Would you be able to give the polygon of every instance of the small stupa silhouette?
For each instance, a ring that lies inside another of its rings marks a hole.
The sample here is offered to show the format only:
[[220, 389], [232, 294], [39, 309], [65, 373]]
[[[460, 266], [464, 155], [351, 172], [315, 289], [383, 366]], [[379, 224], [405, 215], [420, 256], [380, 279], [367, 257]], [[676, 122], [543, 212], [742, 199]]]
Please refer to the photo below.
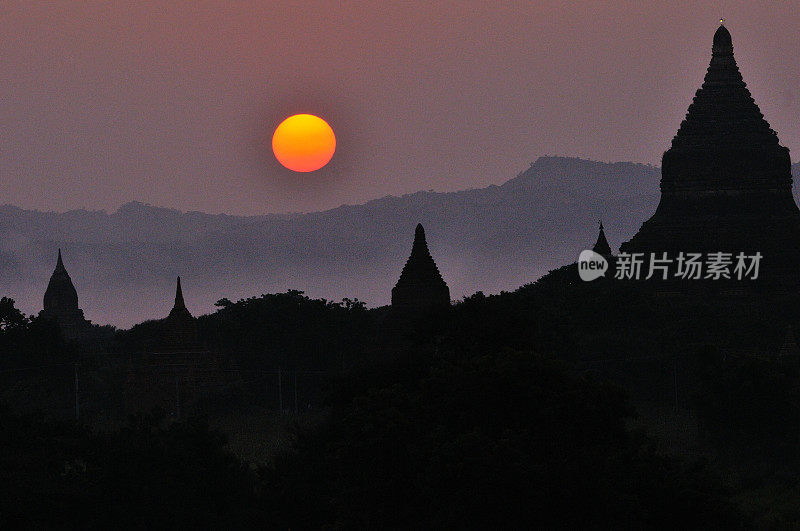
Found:
[[596, 253], [601, 255], [608, 259], [611, 258], [612, 254], [611, 248], [604, 231], [604, 226], [601, 220], [599, 223], [599, 232], [597, 240], [592, 249]]
[[198, 342], [198, 337], [196, 320], [186, 308], [182, 292], [180, 277], [177, 277], [177, 282], [174, 306], [165, 320], [164, 324], [165, 328], [164, 335], [164, 347], [168, 350], [180, 350], [193, 349], [197, 348]]

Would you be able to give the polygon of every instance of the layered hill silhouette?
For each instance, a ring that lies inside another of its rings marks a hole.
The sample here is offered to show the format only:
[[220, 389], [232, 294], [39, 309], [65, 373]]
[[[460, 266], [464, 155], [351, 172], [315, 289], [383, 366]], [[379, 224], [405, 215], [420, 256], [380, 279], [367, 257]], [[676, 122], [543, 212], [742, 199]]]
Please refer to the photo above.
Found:
[[[176, 275], [183, 277], [185, 300], [195, 314], [212, 311], [214, 302], [223, 297], [234, 299], [300, 288], [312, 296], [337, 300], [356, 297], [372, 306], [386, 305], [410, 250], [417, 222], [424, 225], [430, 249], [454, 299], [479, 291], [490, 293], [514, 289], [569, 261], [596, 239], [598, 219], [602, 219], [613, 248], [631, 237], [657, 206], [660, 168], [634, 163], [604, 163], [565, 157], [541, 157], [514, 178], [501, 185], [456, 192], [419, 192], [399, 197], [389, 196], [359, 205], [348, 205], [322, 212], [241, 217], [180, 211], [131, 202], [114, 212], [77, 210], [61, 213], [24, 210], [10, 205], [0, 207], [0, 288], [27, 313], [39, 312], [59, 246], [63, 250], [64, 262], [76, 286], [85, 315], [95, 323], [126, 327], [147, 319], [166, 317], [172, 305], [171, 293]], [[800, 165], [792, 166], [796, 181]]]

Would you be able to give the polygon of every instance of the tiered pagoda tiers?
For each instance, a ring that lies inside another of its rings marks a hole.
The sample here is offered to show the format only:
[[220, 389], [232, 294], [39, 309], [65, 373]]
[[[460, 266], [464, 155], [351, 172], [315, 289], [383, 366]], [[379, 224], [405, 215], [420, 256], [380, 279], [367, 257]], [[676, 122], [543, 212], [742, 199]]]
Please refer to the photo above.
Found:
[[83, 312], [79, 307], [77, 292], [67, 271], [64, 266], [60, 249], [59, 248], [56, 267], [50, 279], [44, 295], [43, 308], [39, 315], [42, 318], [55, 321], [66, 339], [78, 339], [85, 336], [90, 328], [90, 324], [85, 318]]
[[415, 236], [410, 256], [405, 265], [398, 281], [392, 291], [391, 303], [393, 311], [400, 314], [411, 315], [449, 307], [450, 303], [450, 296], [449, 289], [442, 277], [430, 253], [427, 245], [423, 226], [418, 224], [415, 231]]
[[732, 39], [728, 30], [722, 24], [714, 34], [711, 60], [701, 88], [697, 91], [685, 117], [662, 161], [661, 198], [656, 211], [631, 240], [621, 245], [620, 252], [667, 252], [674, 259], [679, 252], [701, 252], [762, 253], [760, 279], [782, 291], [796, 292], [800, 275], [800, 212], [793, 199], [789, 149], [780, 145], [776, 134], [764, 118], [746, 86], [734, 57]]

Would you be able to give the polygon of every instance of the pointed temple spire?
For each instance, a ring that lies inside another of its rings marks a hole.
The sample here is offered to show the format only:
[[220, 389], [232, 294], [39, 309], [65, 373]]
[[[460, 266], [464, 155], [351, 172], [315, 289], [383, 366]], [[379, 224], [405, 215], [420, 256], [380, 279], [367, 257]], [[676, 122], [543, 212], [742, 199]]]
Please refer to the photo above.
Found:
[[175, 317], [176, 318], [180, 317], [182, 319], [188, 318], [189, 319], [194, 319], [193, 317], [186, 307], [182, 291], [181, 282], [180, 278], [178, 275], [175, 296], [174, 305], [170, 312], [168, 319]]
[[174, 309], [186, 309], [184, 301], [182, 292], [180, 276], [177, 276], [177, 285], [175, 299]]
[[198, 338], [196, 321], [186, 307], [183, 296], [180, 277], [178, 275], [177, 280], [174, 306], [165, 320], [163, 347], [166, 351], [187, 350], [195, 349], [198, 344]]
[[730, 33], [724, 25], [724, 19], [720, 19], [720, 26], [715, 33], [712, 45], [712, 56], [733, 56], [733, 51], [732, 38]]
[[58, 251], [57, 262], [55, 270], [58, 271], [62, 271], [66, 272], [66, 270], [63, 264], [61, 250], [59, 247]]
[[402, 271], [399, 279], [392, 291], [392, 308], [398, 311], [405, 312], [422, 311], [448, 307], [450, 303], [449, 288], [442, 278], [440, 273], [429, 251], [423, 226], [419, 223], [416, 228], [411, 254]]
[[597, 240], [592, 249], [595, 252], [605, 257], [610, 257], [612, 254], [611, 248], [605, 235], [602, 220], [599, 223], [599, 234]]
[[77, 292], [67, 271], [64, 266], [60, 249], [58, 249], [57, 263], [46, 289], [43, 302], [44, 309], [62, 312], [78, 310], [78, 297]]
[[84, 318], [83, 311], [79, 308], [77, 291], [63, 263], [61, 249], [58, 249], [57, 262], [46, 289], [43, 300], [43, 309], [40, 313], [40, 317], [56, 321], [67, 339], [74, 339], [80, 337], [90, 325]]
[[699, 252], [762, 253], [760, 283], [768, 283], [780, 290], [794, 291], [800, 287], [800, 272], [796, 265], [800, 260], [800, 213], [792, 195], [792, 180], [789, 150], [779, 144], [778, 136], [765, 119], [744, 81], [735, 60], [731, 33], [721, 24], [713, 36], [711, 58], [703, 83], [696, 93], [678, 130], [662, 160], [661, 199], [656, 211], [633, 238], [619, 247], [622, 253], [644, 253], [667, 252], [675, 257], [680, 252]]
[[744, 147], [748, 149], [778, 148], [778, 138], [767, 122], [746, 86], [734, 57], [731, 33], [722, 24], [717, 30], [713, 39], [711, 60], [703, 84], [697, 92], [684, 120], [672, 142], [672, 151], [681, 151], [701, 149], [727, 149]]

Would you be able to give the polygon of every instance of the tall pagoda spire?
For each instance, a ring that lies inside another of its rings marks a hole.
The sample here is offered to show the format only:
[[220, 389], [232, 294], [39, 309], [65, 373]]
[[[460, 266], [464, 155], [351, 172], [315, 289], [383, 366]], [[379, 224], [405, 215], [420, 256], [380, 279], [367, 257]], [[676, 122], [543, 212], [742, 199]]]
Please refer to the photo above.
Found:
[[607, 258], [611, 256], [612, 254], [611, 248], [604, 232], [604, 226], [601, 220], [599, 223], [599, 232], [597, 240], [592, 249], [596, 253], [601, 255]]
[[180, 350], [193, 349], [197, 347], [198, 340], [196, 320], [186, 308], [183, 296], [180, 277], [178, 275], [177, 279], [174, 305], [169, 314], [165, 320], [164, 337], [163, 345], [166, 350]]
[[428, 249], [423, 226], [419, 223], [416, 228], [411, 254], [402, 271], [399, 279], [392, 291], [392, 307], [399, 311], [421, 311], [439, 308], [448, 307], [450, 303], [449, 288], [442, 278], [440, 273]]
[[713, 38], [711, 60], [702, 85], [697, 91], [684, 119], [672, 142], [672, 149], [665, 154], [665, 164], [676, 158], [669, 152], [676, 152], [741, 149], [754, 150], [775, 149], [775, 156], [789, 151], [779, 146], [777, 135], [764, 118], [746, 85], [734, 57], [731, 33], [721, 24]]
[[788, 148], [780, 145], [776, 134], [765, 119], [744, 81], [735, 60], [732, 37], [725, 25], [719, 25], [713, 37], [711, 58], [703, 83], [697, 91], [678, 130], [662, 160], [661, 199], [655, 213], [631, 240], [620, 245], [620, 252], [669, 252], [675, 258], [679, 252], [700, 252], [759, 253], [763, 255], [760, 282], [772, 282], [792, 290], [800, 285], [800, 274], [796, 265], [800, 260], [800, 213], [792, 195], [792, 175]]
[[183, 297], [181, 285], [181, 280], [179, 275], [177, 278], [177, 283], [175, 299], [174, 308], [172, 309], [186, 309]]
[[193, 317], [186, 307], [183, 296], [180, 277], [178, 275], [177, 279], [175, 296], [174, 305], [169, 314], [169, 318], [194, 319]]
[[59, 247], [58, 251], [57, 262], [56, 266], [55, 271], [62, 271], [66, 272], [66, 270], [63, 264], [61, 250]]

